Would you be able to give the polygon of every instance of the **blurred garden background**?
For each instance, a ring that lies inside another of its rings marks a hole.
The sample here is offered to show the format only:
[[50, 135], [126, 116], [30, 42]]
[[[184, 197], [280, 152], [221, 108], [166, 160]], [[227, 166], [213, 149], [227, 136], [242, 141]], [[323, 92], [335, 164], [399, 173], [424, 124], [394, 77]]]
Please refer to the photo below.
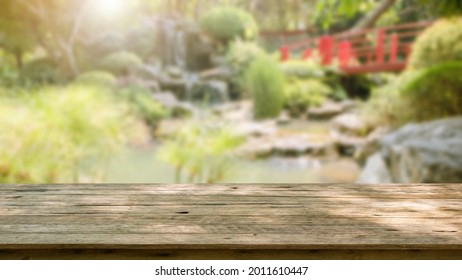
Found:
[[462, 1], [456, 0], [198, 0], [185, 1], [138, 0], [0, 0], [0, 183], [316, 183], [320, 182], [405, 183], [462, 182]]

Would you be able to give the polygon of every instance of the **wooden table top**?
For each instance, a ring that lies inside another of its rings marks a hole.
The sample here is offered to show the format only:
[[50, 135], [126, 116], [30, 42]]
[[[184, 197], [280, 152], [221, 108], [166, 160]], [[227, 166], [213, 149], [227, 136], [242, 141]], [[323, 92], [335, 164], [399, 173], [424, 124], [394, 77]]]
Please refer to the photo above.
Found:
[[462, 185], [363, 185], [339, 184], [291, 185], [123, 185], [0, 185], [0, 250], [41, 249], [173, 249], [265, 250], [373, 249], [380, 250], [462, 250]]

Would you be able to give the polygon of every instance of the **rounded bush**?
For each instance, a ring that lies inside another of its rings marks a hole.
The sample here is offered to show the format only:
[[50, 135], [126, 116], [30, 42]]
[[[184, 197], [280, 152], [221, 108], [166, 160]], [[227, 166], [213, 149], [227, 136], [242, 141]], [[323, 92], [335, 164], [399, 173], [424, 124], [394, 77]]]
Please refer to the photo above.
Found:
[[462, 17], [457, 18], [452, 18], [440, 20], [424, 32], [417, 40], [414, 45], [412, 54], [410, 58], [409, 65], [409, 70], [417, 70], [436, 65], [437, 64], [457, 60], [462, 60]]
[[318, 80], [312, 79], [307, 80], [301, 80], [290, 83], [287, 87], [285, 93], [285, 107], [290, 111], [292, 115], [297, 116], [304, 113], [309, 107], [318, 106], [322, 104], [325, 100], [327, 96], [331, 95], [333, 91], [329, 86], [322, 82]]
[[115, 75], [124, 75], [128, 74], [129, 70], [134, 67], [143, 64], [142, 60], [135, 54], [129, 52], [123, 51], [119, 51], [121, 52], [116, 52], [108, 55], [101, 60], [100, 64], [100, 68], [111, 73]]
[[62, 82], [66, 79], [57, 68], [57, 66], [48, 58], [43, 58], [39, 59], [33, 60], [24, 65], [20, 72], [20, 77], [22, 81], [27, 83], [42, 84], [53, 84]]
[[378, 126], [386, 124], [389, 125], [398, 126], [407, 122], [411, 122], [416, 120], [413, 109], [418, 107], [418, 102], [409, 103], [412, 98], [408, 98], [408, 94], [403, 94], [404, 90], [413, 79], [415, 79], [416, 71], [406, 71], [396, 76], [390, 76], [387, 83], [374, 89], [368, 102], [363, 105], [361, 109], [361, 113], [370, 126]]
[[402, 89], [402, 95], [412, 106], [408, 109], [412, 116], [412, 121], [424, 121], [453, 116], [462, 114], [462, 62], [458, 61], [450, 61], [452, 62], [441, 63], [416, 72]]
[[245, 75], [245, 79], [246, 91], [251, 95], [253, 99], [254, 117], [257, 119], [263, 119], [277, 117], [282, 109], [284, 100], [284, 75], [281, 70], [278, 63], [270, 57], [266, 55], [259, 55], [251, 65]]
[[227, 41], [238, 38], [249, 40], [255, 38], [258, 33], [258, 27], [256, 22], [252, 15], [242, 10], [231, 7], [219, 7], [210, 10], [201, 18], [200, 23], [202, 29], [215, 39]]
[[265, 51], [256, 44], [257, 43], [247, 41], [237, 40], [230, 45], [225, 57], [225, 62], [228, 67], [234, 72], [233, 82], [241, 91], [244, 87], [244, 74], [255, 59], [255, 58], [265, 54]]
[[103, 86], [111, 87], [115, 87], [117, 83], [116, 77], [112, 74], [104, 71], [91, 71], [80, 74], [76, 79], [75, 82], [81, 84], [87, 84]]

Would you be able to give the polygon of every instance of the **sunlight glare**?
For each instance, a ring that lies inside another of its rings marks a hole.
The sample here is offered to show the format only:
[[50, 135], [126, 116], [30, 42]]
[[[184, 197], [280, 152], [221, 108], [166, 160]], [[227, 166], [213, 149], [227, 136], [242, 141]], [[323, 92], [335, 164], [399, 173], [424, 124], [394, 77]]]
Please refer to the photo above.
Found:
[[121, 13], [124, 9], [125, 0], [96, 0], [95, 3], [97, 7], [99, 13], [103, 15], [112, 17], [117, 15]]

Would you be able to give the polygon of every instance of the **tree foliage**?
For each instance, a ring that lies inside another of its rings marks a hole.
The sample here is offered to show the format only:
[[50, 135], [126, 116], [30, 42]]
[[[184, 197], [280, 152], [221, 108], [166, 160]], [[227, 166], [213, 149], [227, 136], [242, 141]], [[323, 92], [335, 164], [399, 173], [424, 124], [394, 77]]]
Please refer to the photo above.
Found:
[[315, 18], [321, 19], [325, 28], [326, 28], [333, 24], [335, 18], [344, 16], [351, 18], [362, 14], [362, 19], [366, 20], [369, 15], [372, 20], [367, 24], [361, 25], [361, 19], [356, 26], [360, 28], [366, 27], [370, 27], [378, 21], [382, 15], [386, 13], [391, 8], [403, 8], [408, 9], [400, 11], [402, 12], [408, 13], [416, 10], [409, 9], [409, 4], [414, 8], [418, 7], [420, 14], [425, 15], [429, 13], [436, 17], [444, 17], [458, 15], [462, 14], [462, 0], [392, 0], [369, 0], [365, 1], [349, 0], [321, 0], [317, 2]]
[[241, 39], [246, 40], [253, 39], [257, 36], [258, 28], [256, 23], [252, 15], [243, 10], [232, 7], [217, 7], [205, 13], [201, 20], [201, 28], [211, 36], [219, 40], [228, 41], [236, 39]]

